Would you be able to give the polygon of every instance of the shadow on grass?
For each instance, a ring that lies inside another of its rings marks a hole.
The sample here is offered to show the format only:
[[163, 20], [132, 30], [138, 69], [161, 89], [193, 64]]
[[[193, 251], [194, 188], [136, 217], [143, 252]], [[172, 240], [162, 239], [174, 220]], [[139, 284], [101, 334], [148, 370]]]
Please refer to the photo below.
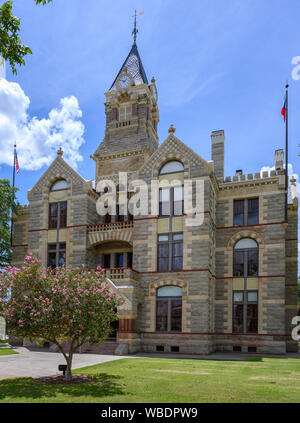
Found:
[[119, 376], [111, 375], [104, 373], [94, 375], [95, 381], [88, 383], [83, 383], [71, 385], [57, 385], [41, 383], [31, 378], [21, 378], [0, 380], [0, 399], [34, 399], [55, 397], [59, 394], [61, 396], [67, 396], [77, 398], [77, 402], [80, 402], [80, 397], [86, 397], [90, 396], [99, 398], [100, 397], [127, 394], [123, 391]]

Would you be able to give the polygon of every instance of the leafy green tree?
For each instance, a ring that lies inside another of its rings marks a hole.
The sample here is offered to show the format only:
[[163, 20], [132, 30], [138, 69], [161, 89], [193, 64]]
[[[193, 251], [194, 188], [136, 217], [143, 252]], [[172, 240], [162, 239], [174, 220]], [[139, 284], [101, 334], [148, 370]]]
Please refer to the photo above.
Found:
[[[0, 59], [8, 61], [14, 74], [17, 74], [16, 65], [25, 65], [24, 57], [28, 54], [33, 54], [30, 48], [22, 43], [19, 36], [20, 28], [20, 19], [14, 16], [12, 12], [13, 1], [7, 1], [0, 7]], [[34, 0], [36, 4], [45, 4], [50, 2], [53, 0]]]
[[0, 179], [0, 268], [8, 265], [11, 261], [11, 256], [12, 254], [10, 242], [11, 232], [10, 234], [11, 209], [16, 214], [20, 205], [15, 201], [15, 193], [18, 189], [12, 187], [9, 180], [5, 179]]
[[9, 334], [17, 337], [28, 338], [33, 341], [43, 341], [54, 343], [65, 358], [67, 365], [66, 379], [69, 380], [73, 377], [71, 372], [73, 355], [83, 343], [100, 343], [108, 336], [111, 330], [111, 322], [116, 321], [118, 317], [116, 310], [122, 302], [103, 275], [103, 270], [99, 267], [95, 270], [85, 270], [84, 268], [68, 269], [61, 267], [44, 269], [40, 264], [38, 259], [29, 254], [21, 268], [6, 267], [0, 276], [0, 315], [6, 320], [7, 330]]

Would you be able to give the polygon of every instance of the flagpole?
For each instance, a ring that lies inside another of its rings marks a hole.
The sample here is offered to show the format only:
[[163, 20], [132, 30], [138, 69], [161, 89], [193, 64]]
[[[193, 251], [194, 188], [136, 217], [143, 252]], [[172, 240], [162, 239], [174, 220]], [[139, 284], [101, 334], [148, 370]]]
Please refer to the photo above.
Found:
[[285, 148], [286, 152], [285, 156], [286, 160], [286, 164], [285, 183], [286, 196], [285, 200], [285, 221], [288, 222], [288, 90], [289, 86], [287, 82], [285, 89], [286, 87], [286, 143]]
[[[14, 151], [13, 168], [13, 188], [15, 188], [15, 170], [16, 148], [16, 144], [14, 144]], [[13, 208], [11, 208], [11, 245], [12, 247], [13, 239]]]

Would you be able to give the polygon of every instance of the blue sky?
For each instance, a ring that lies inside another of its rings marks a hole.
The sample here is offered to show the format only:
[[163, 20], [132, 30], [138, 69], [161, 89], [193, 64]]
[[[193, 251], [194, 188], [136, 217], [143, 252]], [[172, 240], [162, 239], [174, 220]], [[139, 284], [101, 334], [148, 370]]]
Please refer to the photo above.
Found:
[[[26, 67], [19, 68], [17, 77], [7, 68], [6, 81], [18, 83], [30, 102], [27, 109], [28, 119], [35, 118], [43, 123], [51, 110], [59, 108], [61, 99], [72, 96], [76, 97], [78, 105], [73, 105], [78, 119], [84, 126], [76, 148], [84, 141], [78, 152], [83, 158], [76, 168], [85, 179], [94, 178], [94, 163], [88, 156], [94, 152], [104, 136], [104, 92], [108, 90], [132, 45], [133, 12], [135, 8], [145, 13], [138, 20], [138, 48], [149, 80], [154, 76], [158, 87], [160, 118], [158, 130], [160, 142], [165, 140], [171, 122], [176, 128], [176, 135], [205, 159], [210, 160], [210, 132], [224, 128], [226, 137], [225, 158], [225, 174], [233, 176], [236, 169], [243, 169], [244, 173], [257, 172], [264, 166], [273, 166], [274, 149], [284, 148], [284, 124], [280, 113], [284, 96], [284, 88], [287, 78], [290, 84], [289, 98], [290, 132], [289, 159], [295, 173], [300, 173], [298, 152], [300, 141], [300, 79], [296, 81], [291, 78], [292, 58], [300, 55], [299, 0], [227, 0], [192, 0], [188, 2], [176, 0], [127, 1], [79, 0], [54, 0], [53, 4], [37, 7], [32, 0], [14, 0], [14, 12], [21, 20], [21, 40], [32, 48], [33, 54], [26, 59]], [[38, 155], [33, 157], [35, 170], [25, 170], [19, 154], [20, 172], [16, 180], [19, 191], [18, 198], [21, 203], [27, 203], [27, 192], [47, 168]], [[12, 168], [0, 159], [0, 178], [11, 178]]]

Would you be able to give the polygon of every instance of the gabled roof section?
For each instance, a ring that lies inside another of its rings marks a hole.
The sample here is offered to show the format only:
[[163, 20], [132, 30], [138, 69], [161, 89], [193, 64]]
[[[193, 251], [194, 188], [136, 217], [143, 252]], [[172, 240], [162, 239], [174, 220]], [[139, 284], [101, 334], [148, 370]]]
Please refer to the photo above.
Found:
[[91, 182], [86, 181], [83, 177], [66, 162], [62, 157], [63, 153], [60, 148], [57, 153], [57, 157], [56, 158], [36, 183], [33, 188], [29, 192], [32, 194], [37, 193], [41, 193], [44, 187], [48, 185], [52, 180], [60, 178], [65, 179], [69, 182], [76, 185], [91, 184]]
[[123, 71], [124, 67], [127, 69], [127, 73], [131, 75], [134, 80], [135, 85], [139, 85], [144, 83], [148, 84], [148, 80], [141, 60], [137, 47], [136, 43], [134, 43], [129, 53], [115, 79], [112, 85], [109, 90], [110, 91], [116, 89], [116, 81], [119, 76]]
[[139, 170], [139, 177], [145, 180], [150, 177], [156, 177], [158, 174], [159, 168], [166, 162], [170, 160], [178, 160], [183, 163], [185, 170], [185, 174], [191, 177], [210, 175], [213, 170], [213, 166], [212, 162], [208, 162], [191, 149], [178, 138], [174, 135], [175, 129], [172, 124], [169, 130], [170, 135], [166, 139]]

